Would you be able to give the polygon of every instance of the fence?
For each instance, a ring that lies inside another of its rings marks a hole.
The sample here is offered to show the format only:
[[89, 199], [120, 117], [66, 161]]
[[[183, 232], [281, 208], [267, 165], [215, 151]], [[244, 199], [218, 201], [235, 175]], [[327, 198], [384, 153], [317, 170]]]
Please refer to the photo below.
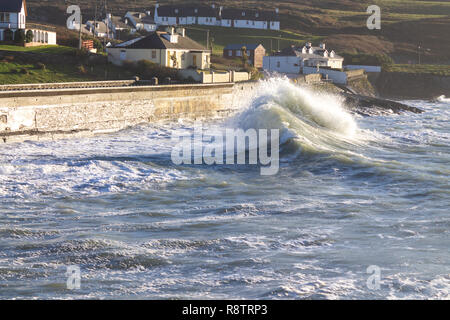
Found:
[[190, 78], [197, 82], [202, 83], [229, 83], [236, 82], [249, 81], [250, 77], [249, 73], [245, 72], [228, 71], [218, 72], [210, 71], [212, 72], [204, 72], [191, 69], [183, 69], [178, 72], [180, 77], [184, 79], [188, 79]]
[[377, 66], [359, 65], [349, 65], [345, 66], [345, 69], [350, 70], [362, 69], [366, 72], [373, 73], [377, 73], [381, 72], [381, 66]]

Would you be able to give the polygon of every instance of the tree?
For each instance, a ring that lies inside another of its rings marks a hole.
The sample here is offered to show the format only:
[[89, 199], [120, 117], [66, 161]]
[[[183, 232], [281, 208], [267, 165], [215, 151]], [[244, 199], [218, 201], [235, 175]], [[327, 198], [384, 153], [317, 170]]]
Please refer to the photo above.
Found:
[[5, 41], [12, 41], [14, 37], [14, 34], [12, 30], [10, 29], [6, 29], [4, 32], [4, 37]]
[[30, 30], [29, 29], [26, 33], [25, 39], [26, 43], [30, 43], [33, 42], [34, 36], [33, 32]]
[[21, 44], [25, 42], [25, 30], [21, 29], [19, 30], [17, 30], [15, 34], [15, 39], [14, 39], [17, 43]]

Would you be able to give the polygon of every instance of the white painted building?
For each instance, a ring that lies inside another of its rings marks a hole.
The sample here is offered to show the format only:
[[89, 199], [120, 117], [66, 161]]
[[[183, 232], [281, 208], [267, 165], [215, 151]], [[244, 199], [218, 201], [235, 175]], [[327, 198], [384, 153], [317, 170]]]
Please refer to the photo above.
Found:
[[4, 31], [9, 29], [15, 33], [17, 30], [26, 28], [26, 18], [27, 14], [26, 1], [24, 0], [0, 0], [0, 40], [4, 41]]
[[51, 28], [47, 26], [34, 24], [27, 24], [26, 18], [28, 14], [27, 9], [26, 0], [0, 0], [0, 42], [5, 40], [5, 30], [11, 30], [14, 39], [19, 30], [23, 30], [25, 35], [29, 30], [33, 35], [33, 40], [29, 43], [25, 44], [28, 46], [35, 45], [56, 45], [57, 41], [57, 36], [55, 31]]
[[298, 47], [292, 46], [281, 51], [272, 56], [268, 56], [264, 57], [263, 65], [263, 69], [268, 72], [274, 72], [290, 74], [296, 74], [303, 73], [303, 67], [323, 67], [342, 70], [344, 58], [338, 55], [332, 49], [331, 51], [327, 50], [325, 44], [322, 44], [318, 47], [313, 47], [311, 43], [307, 43], [304, 47]]
[[157, 24], [152, 16], [151, 10], [144, 13], [142, 12], [133, 12], [129, 12], [128, 11], [124, 17], [124, 20], [128, 23], [130, 23], [134, 28], [136, 31], [144, 30], [148, 32], [152, 32], [157, 30]]
[[161, 6], [156, 3], [154, 18], [157, 25], [195, 25], [218, 26], [234, 28], [266, 29], [275, 30], [280, 30], [280, 21], [278, 8], [272, 12], [268, 11], [233, 9], [225, 9], [214, 5], [210, 7], [202, 6], [195, 7], [173, 6]]
[[179, 28], [176, 30], [170, 26], [166, 32], [159, 31], [151, 33], [147, 36], [128, 41], [106, 49], [108, 54], [108, 60], [115, 65], [122, 65], [126, 61], [137, 62], [143, 60], [147, 60], [164, 67], [180, 69], [194, 68], [197, 69], [210, 69], [210, 58], [211, 52], [198, 43], [187, 37], [184, 28]]

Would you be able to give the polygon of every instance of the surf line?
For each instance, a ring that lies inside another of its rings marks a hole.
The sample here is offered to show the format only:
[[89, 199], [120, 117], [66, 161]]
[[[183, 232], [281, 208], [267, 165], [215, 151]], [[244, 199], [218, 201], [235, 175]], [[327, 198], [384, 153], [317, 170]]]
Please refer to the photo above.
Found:
[[[269, 129], [254, 129], [252, 128], [247, 130], [226, 128], [224, 134], [223, 130], [204, 130], [202, 123], [196, 121], [193, 132], [185, 130], [172, 132], [172, 140], [176, 145], [172, 148], [171, 159], [175, 165], [224, 165], [260, 165], [260, 172], [262, 176], [276, 175], [279, 170], [279, 158], [280, 148], [279, 129], [271, 129], [269, 138]], [[270, 145], [270, 156], [268, 151]]]

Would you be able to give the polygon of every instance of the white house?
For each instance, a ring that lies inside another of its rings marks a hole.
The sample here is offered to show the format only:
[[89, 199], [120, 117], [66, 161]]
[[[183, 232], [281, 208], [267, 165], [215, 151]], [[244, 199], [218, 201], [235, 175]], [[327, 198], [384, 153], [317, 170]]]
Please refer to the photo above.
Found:
[[56, 32], [51, 28], [47, 26], [34, 24], [27, 24], [26, 19], [28, 14], [27, 9], [26, 0], [0, 0], [0, 41], [5, 41], [5, 31], [10, 29], [13, 33], [13, 37], [15, 37], [18, 30], [22, 30], [25, 34], [29, 31], [33, 33], [33, 38], [32, 42], [26, 44], [27, 46], [46, 45], [56, 45], [57, 41]]
[[9, 29], [15, 33], [17, 30], [26, 28], [26, 23], [27, 9], [25, 0], [0, 0], [0, 40], [4, 40], [4, 31]]
[[109, 33], [111, 32], [104, 21], [94, 21], [90, 20], [86, 22], [86, 29], [92, 34], [97, 37], [103, 38], [106, 37], [110, 37]]
[[130, 12], [132, 11], [125, 13], [127, 14], [123, 17], [127, 24], [128, 23], [132, 23], [131, 24], [137, 31], [144, 30], [150, 32], [156, 31], [157, 27], [157, 25], [154, 19], [151, 14], [151, 11], [147, 11], [146, 13], [138, 12]]
[[218, 26], [234, 28], [242, 28], [263, 29], [280, 30], [280, 24], [279, 11], [277, 8], [274, 12], [259, 10], [225, 9], [222, 7], [217, 7], [213, 4], [211, 7], [205, 6], [192, 7], [178, 6], [161, 6], [156, 3], [154, 18], [157, 25], [197, 25]]
[[266, 11], [252, 10], [229, 9], [225, 9], [221, 8], [220, 13], [221, 26], [225, 27], [240, 28], [261, 29], [280, 30], [280, 25], [279, 10], [277, 9], [273, 12]]
[[115, 39], [120, 39], [122, 34], [130, 33], [131, 34], [135, 33], [137, 31], [134, 27], [129, 21], [128, 18], [124, 18], [110, 14], [107, 14], [106, 18], [104, 21], [108, 27], [110, 31], [110, 35]]
[[327, 50], [325, 44], [322, 44], [318, 47], [313, 47], [311, 43], [307, 43], [302, 47], [298, 47], [292, 46], [281, 51], [271, 56], [264, 57], [263, 64], [263, 70], [270, 72], [274, 72], [290, 74], [296, 74], [303, 73], [303, 67], [323, 67], [333, 69], [342, 69], [344, 58], [338, 55], [332, 50]]
[[186, 36], [184, 28], [177, 28], [169, 27], [166, 32], [156, 31], [147, 36], [128, 41], [106, 49], [108, 54], [108, 60], [116, 65], [121, 65], [126, 61], [137, 62], [141, 60], [147, 60], [165, 67], [180, 69], [186, 69], [190, 67], [200, 69], [210, 69], [210, 58], [211, 52], [198, 43]]

